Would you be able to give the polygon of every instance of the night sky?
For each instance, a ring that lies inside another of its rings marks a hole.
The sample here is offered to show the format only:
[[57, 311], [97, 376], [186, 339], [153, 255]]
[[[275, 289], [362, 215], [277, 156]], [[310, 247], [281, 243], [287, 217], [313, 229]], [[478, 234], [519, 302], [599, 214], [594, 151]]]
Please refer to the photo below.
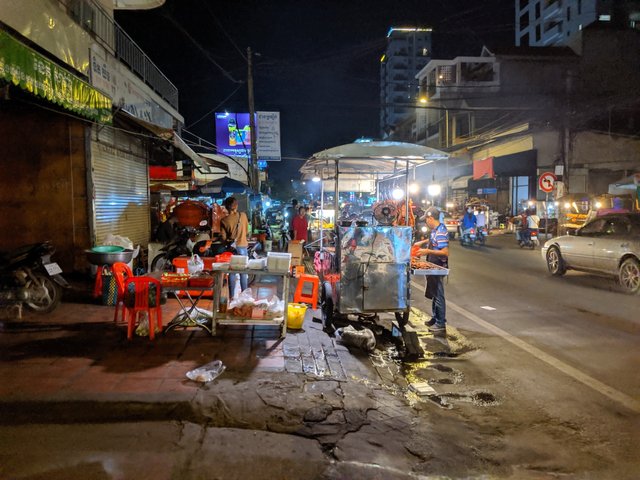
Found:
[[282, 155], [288, 159], [277, 165], [270, 163], [270, 175], [283, 177], [296, 176], [302, 160], [317, 151], [350, 142], [361, 136], [379, 137], [379, 60], [386, 46], [386, 34], [390, 26], [433, 27], [433, 58], [452, 58], [458, 55], [479, 55], [483, 45], [514, 45], [514, 0], [424, 0], [420, 1], [246, 0], [242, 2], [224, 2], [217, 0], [167, 0], [164, 6], [153, 10], [116, 12], [116, 20], [178, 88], [180, 95], [179, 111], [185, 117], [185, 128], [215, 144], [214, 111], [248, 112], [245, 55], [248, 45], [260, 55], [254, 59], [255, 110], [281, 111]]

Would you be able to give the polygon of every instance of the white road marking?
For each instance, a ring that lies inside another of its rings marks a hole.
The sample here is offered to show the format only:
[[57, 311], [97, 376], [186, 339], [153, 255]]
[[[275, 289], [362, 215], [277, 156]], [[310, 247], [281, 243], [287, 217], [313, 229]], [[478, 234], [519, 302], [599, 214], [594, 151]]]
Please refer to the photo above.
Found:
[[491, 311], [495, 311], [496, 309], [496, 308], [489, 306], [481, 306], [480, 308]]
[[[482, 319], [473, 313], [447, 300], [446, 303], [448, 307], [470, 320], [505, 339], [507, 341], [576, 380], [607, 397], [615, 401], [636, 413], [640, 413], [640, 401], [601, 382], [545, 352], [531, 345], [500, 328]], [[424, 288], [412, 280], [411, 284], [419, 289]]]

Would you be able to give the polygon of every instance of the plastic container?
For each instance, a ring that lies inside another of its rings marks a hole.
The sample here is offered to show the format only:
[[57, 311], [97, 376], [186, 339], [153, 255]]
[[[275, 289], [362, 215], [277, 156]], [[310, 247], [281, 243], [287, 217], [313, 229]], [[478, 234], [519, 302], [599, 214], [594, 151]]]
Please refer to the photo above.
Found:
[[267, 255], [267, 270], [275, 272], [289, 272], [291, 263], [292, 256], [290, 253], [274, 252], [269, 252]]
[[126, 249], [124, 247], [118, 246], [106, 245], [104, 246], [97, 246], [92, 248], [91, 250], [92, 252], [101, 253], [117, 253], [122, 252]]
[[248, 260], [249, 260], [247, 255], [232, 255], [229, 264], [229, 268], [233, 270], [240, 270], [247, 269], [248, 264]]
[[289, 303], [287, 311], [287, 327], [290, 329], [299, 329], [302, 327], [307, 308], [306, 304], [293, 303]]

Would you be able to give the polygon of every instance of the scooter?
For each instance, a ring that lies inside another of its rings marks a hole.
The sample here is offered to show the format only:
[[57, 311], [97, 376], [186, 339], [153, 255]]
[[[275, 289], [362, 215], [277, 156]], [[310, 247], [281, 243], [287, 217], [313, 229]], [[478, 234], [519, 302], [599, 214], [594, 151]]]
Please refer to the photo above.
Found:
[[520, 248], [528, 247], [533, 250], [535, 248], [539, 245], [538, 234], [539, 233], [538, 229], [525, 229], [521, 231], [521, 237], [518, 243], [519, 243]]
[[486, 241], [486, 239], [488, 236], [488, 230], [486, 226], [479, 226], [481, 227], [477, 227], [476, 238], [476, 242], [481, 245], [485, 245]]
[[476, 229], [473, 227], [467, 229], [461, 230], [461, 233], [459, 237], [460, 243], [462, 245], [468, 245], [472, 246], [476, 240]]
[[10, 252], [0, 253], [0, 308], [18, 307], [18, 319], [20, 319], [23, 305], [35, 312], [42, 314], [49, 313], [56, 309], [62, 298], [62, 288], [69, 288], [68, 284], [61, 274], [62, 270], [58, 264], [51, 261], [51, 257], [55, 252], [55, 248], [48, 242], [23, 246]]

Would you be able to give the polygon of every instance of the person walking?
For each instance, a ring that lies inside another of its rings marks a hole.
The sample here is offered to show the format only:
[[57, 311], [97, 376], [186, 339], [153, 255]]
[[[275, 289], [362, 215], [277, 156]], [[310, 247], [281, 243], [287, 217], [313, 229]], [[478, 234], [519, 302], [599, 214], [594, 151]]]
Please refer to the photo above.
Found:
[[[224, 206], [229, 214], [220, 221], [221, 233], [222, 240], [234, 247], [238, 255], [248, 255], [248, 243], [247, 239], [248, 229], [248, 220], [245, 212], [238, 212], [238, 201], [233, 197], [228, 197], [224, 202]], [[229, 294], [232, 299], [235, 296], [236, 274], [229, 274]], [[248, 277], [247, 274], [240, 274], [240, 279], [241, 291], [246, 290]]]
[[[435, 207], [431, 207], [426, 210], [425, 217], [427, 225], [430, 230], [430, 235], [429, 239], [417, 242], [413, 245], [420, 247], [426, 243], [428, 248], [419, 248], [416, 252], [416, 257], [427, 255], [427, 261], [444, 268], [448, 268], [448, 252], [449, 241], [448, 232], [445, 225], [439, 221], [440, 211]], [[443, 277], [439, 275], [432, 275], [427, 277], [427, 283], [425, 291], [425, 297], [432, 300], [432, 317], [429, 321], [425, 322], [431, 332], [438, 335], [446, 335], [446, 304], [445, 299]]]

